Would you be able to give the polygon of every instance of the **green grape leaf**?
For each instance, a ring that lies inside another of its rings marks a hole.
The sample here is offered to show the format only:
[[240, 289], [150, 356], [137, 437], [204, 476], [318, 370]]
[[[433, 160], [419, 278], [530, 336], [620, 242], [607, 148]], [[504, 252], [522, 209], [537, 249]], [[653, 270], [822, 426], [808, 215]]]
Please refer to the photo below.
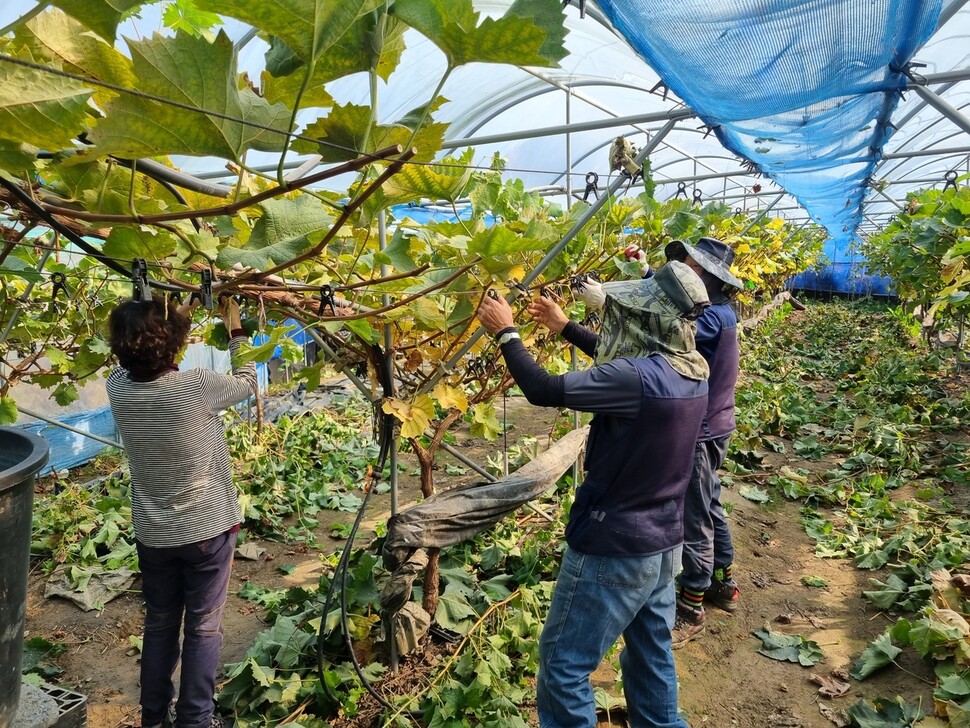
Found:
[[15, 424], [18, 418], [18, 411], [15, 403], [13, 399], [8, 397], [0, 397], [0, 425], [5, 426]]
[[129, 227], [119, 225], [112, 228], [102, 247], [102, 252], [111, 258], [127, 260], [142, 258], [153, 262], [163, 260], [177, 249], [177, 237], [162, 229], [146, 226]]
[[502, 224], [496, 224], [475, 234], [468, 244], [468, 251], [482, 257], [482, 265], [491, 273], [508, 267], [507, 257], [514, 254], [529, 251], [546, 249], [548, 245], [542, 241], [519, 235]]
[[852, 725], [862, 728], [904, 728], [912, 725], [924, 715], [918, 707], [910, 705], [900, 696], [894, 700], [877, 698], [871, 703], [861, 699], [846, 711], [852, 721]]
[[320, 241], [333, 221], [319, 200], [306, 195], [293, 199], [281, 198], [260, 203], [263, 215], [256, 223], [246, 244], [238, 248], [227, 245], [218, 255], [217, 262], [220, 267], [229, 268], [236, 263], [259, 270], [264, 270], [279, 264], [283, 264], [309, 250]]
[[537, 0], [519, 0], [500, 19], [486, 18], [479, 24], [480, 14], [474, 10], [471, 0], [396, 0], [391, 9], [392, 14], [434, 42], [447, 57], [450, 69], [471, 62], [498, 63], [547, 67], [556, 65], [566, 54], [563, 42], [565, 32], [563, 28], [564, 14], [558, 5]]
[[892, 662], [903, 651], [893, 644], [888, 631], [873, 640], [858, 659], [853, 662], [850, 672], [851, 677], [861, 681]]
[[[182, 108], [131, 95], [119, 96], [107, 104], [106, 116], [95, 128], [92, 135], [99, 153], [131, 157], [177, 154], [220, 157], [237, 161], [247, 150], [280, 151], [284, 145], [291, 112], [281, 104], [271, 105], [248, 87], [240, 88], [237, 79], [235, 49], [227, 35], [222, 31], [213, 42], [179, 33], [173, 38], [156, 35], [144, 41], [128, 41], [138, 91], [169, 99], [187, 108]], [[223, 118], [241, 119], [244, 123]]]
[[816, 664], [822, 657], [822, 653], [818, 644], [799, 635], [786, 635], [772, 632], [768, 630], [759, 630], [752, 633], [764, 643], [758, 652], [775, 660], [792, 662], [807, 667]]
[[[353, 24], [314, 64], [312, 76], [308, 83], [308, 89], [317, 88], [332, 80], [356, 73], [375, 70], [378, 76], [386, 81], [398, 65], [405, 47], [403, 36], [407, 26], [394, 18], [373, 13], [368, 13], [359, 17]], [[306, 63], [281, 37], [270, 36], [270, 49], [266, 55], [266, 70], [273, 78], [292, 78], [290, 87], [295, 91], [303, 82], [305, 73], [294, 73]]]
[[303, 62], [310, 62], [318, 59], [341, 39], [354, 25], [361, 16], [370, 13], [381, 6], [385, 0], [344, 0], [340, 2], [325, 0], [206, 0], [205, 6], [206, 10], [237, 18], [269, 34], [280, 38]]
[[116, 36], [117, 28], [125, 13], [138, 5], [143, 4], [146, 0], [51, 0], [50, 4], [58, 8], [80, 21], [87, 27], [96, 32], [106, 40], [113, 42]]
[[24, 144], [51, 151], [57, 151], [70, 146], [78, 134], [85, 130], [88, 122], [88, 101], [92, 91], [76, 81], [3, 62], [0, 66], [0, 141], [6, 149], [21, 149]]
[[212, 33], [212, 29], [220, 23], [220, 17], [216, 14], [200, 8], [198, 4], [192, 0], [175, 0], [164, 7], [163, 20], [165, 25], [176, 31], [181, 31], [197, 37], [207, 37]]

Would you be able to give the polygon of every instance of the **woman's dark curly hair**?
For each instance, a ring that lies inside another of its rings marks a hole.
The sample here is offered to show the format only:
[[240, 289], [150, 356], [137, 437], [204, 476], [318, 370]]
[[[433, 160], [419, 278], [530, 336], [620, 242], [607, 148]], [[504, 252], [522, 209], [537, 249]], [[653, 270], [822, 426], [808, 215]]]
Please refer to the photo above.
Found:
[[185, 345], [191, 325], [189, 318], [179, 312], [174, 301], [166, 302], [164, 298], [156, 296], [150, 301], [128, 300], [117, 306], [112, 312], [109, 319], [109, 342], [111, 350], [124, 368], [130, 371], [152, 371], [173, 364], [178, 353]]

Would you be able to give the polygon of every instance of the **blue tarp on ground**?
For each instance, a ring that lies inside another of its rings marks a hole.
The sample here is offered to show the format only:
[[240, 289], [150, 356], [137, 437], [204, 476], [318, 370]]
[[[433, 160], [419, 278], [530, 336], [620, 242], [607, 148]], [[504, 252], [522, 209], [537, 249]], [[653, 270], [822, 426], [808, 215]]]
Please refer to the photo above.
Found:
[[904, 73], [907, 63], [937, 28], [943, 0], [760, 0], [598, 0], [599, 7], [638, 53], [657, 71], [666, 84], [711, 126], [724, 146], [747, 160], [797, 198], [814, 220], [826, 228], [832, 239], [826, 250], [833, 265], [825, 279], [839, 290], [852, 290], [857, 284], [859, 256], [852, 258], [851, 245], [861, 218], [862, 199], [885, 143], [894, 131], [889, 120], [908, 81]]
[[[40, 474], [77, 467], [88, 462], [108, 448], [104, 443], [44, 422], [23, 424], [22, 429], [41, 436], [47, 441], [50, 447], [50, 457], [47, 465]], [[92, 433], [117, 442], [119, 438], [109, 406], [105, 406], [99, 409], [59, 416], [54, 419], [86, 432]]]

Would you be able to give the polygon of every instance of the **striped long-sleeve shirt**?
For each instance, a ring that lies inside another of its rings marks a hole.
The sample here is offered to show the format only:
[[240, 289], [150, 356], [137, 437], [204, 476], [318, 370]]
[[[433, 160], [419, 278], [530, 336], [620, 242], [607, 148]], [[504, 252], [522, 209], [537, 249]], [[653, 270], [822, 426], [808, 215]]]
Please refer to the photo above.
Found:
[[[131, 474], [132, 515], [137, 539], [149, 547], [163, 548], [179, 546], [209, 539], [234, 527], [240, 522], [240, 510], [233, 480], [224, 428], [220, 412], [252, 395], [257, 385], [254, 364], [235, 367], [229, 376], [205, 369], [166, 372], [152, 381], [134, 381], [124, 368], [118, 367], [109, 374], [106, 387], [113, 415], [128, 455]], [[244, 337], [233, 337], [229, 347], [234, 354]]]

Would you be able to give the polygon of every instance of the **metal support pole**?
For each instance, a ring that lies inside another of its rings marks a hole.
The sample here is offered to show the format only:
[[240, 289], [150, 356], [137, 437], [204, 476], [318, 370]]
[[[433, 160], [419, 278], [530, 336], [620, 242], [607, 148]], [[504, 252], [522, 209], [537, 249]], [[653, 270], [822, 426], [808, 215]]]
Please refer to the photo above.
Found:
[[902, 211], [904, 208], [901, 204], [882, 190], [876, 187], [869, 188], [874, 190], [888, 201], [893, 204], [896, 208]]
[[[397, 460], [399, 439], [395, 436], [390, 453], [390, 508], [392, 517], [398, 513], [398, 483]], [[388, 361], [388, 365], [393, 373], [392, 330], [390, 323], [384, 325], [384, 351]], [[387, 246], [386, 212], [382, 209], [378, 214], [378, 231], [379, 247], [382, 252]], [[385, 292], [382, 296], [382, 303], [385, 308], [390, 304], [390, 295]], [[381, 264], [381, 277], [389, 275], [388, 265]], [[384, 397], [390, 397], [394, 395], [394, 391], [382, 393]]]
[[[575, 237], [627, 180], [624, 176], [618, 175], [600, 197], [596, 199], [564, 236], [560, 242], [555, 245], [523, 280], [522, 284], [526, 286], [535, 280]], [[431, 376], [420, 392], [429, 392], [445, 374], [449, 373], [458, 362], [466, 355], [486, 331], [480, 327], [457, 352]], [[677, 123], [677, 119], [671, 119], [656, 133], [651, 141], [640, 150], [635, 159], [636, 164], [641, 164]]]
[[742, 230], [738, 235], [744, 235], [762, 219], [766, 216], [769, 211], [773, 209], [778, 202], [788, 193], [782, 192], [763, 210], [757, 215], [757, 217]]
[[79, 429], [67, 424], [42, 415], [27, 408], [17, 405], [17, 410], [21, 413], [52, 425], [97, 441], [119, 449], [123, 449], [122, 444], [95, 434]]
[[970, 134], [970, 120], [967, 116], [929, 88], [919, 85], [913, 85], [912, 89], [938, 111], [953, 122], [958, 127], [968, 134]]

